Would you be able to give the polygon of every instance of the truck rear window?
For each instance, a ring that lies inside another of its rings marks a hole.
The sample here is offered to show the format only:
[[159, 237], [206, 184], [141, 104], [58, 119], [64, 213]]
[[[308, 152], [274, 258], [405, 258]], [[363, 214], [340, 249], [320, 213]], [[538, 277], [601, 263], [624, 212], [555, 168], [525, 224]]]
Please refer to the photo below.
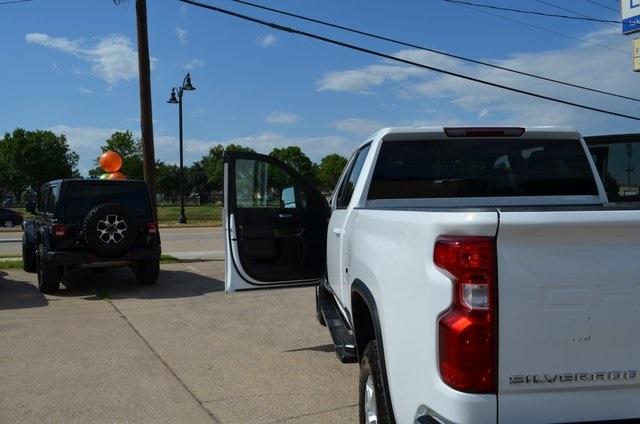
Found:
[[98, 182], [91, 184], [70, 184], [65, 188], [64, 201], [64, 213], [66, 217], [83, 217], [93, 208], [100, 204], [109, 203], [118, 203], [129, 209], [134, 216], [143, 217], [150, 215], [149, 196], [145, 186], [136, 184], [119, 184], [99, 183]]
[[598, 195], [597, 187], [584, 150], [578, 140], [469, 139], [443, 140], [399, 141], [383, 141], [368, 194], [369, 199], [447, 198], [463, 197], [565, 196], [580, 195]]

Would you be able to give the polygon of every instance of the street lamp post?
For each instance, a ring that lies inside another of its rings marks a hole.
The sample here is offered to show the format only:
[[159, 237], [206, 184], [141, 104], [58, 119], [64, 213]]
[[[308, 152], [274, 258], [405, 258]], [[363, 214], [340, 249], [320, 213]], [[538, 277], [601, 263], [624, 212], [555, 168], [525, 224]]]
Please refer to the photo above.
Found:
[[183, 95], [184, 91], [191, 91], [195, 90], [191, 82], [190, 75], [188, 72], [181, 86], [172, 88], [170, 98], [167, 103], [179, 105], [179, 138], [180, 160], [179, 186], [180, 196], [180, 213], [178, 223], [185, 224], [187, 223], [184, 208], [183, 177], [183, 129], [182, 106]]

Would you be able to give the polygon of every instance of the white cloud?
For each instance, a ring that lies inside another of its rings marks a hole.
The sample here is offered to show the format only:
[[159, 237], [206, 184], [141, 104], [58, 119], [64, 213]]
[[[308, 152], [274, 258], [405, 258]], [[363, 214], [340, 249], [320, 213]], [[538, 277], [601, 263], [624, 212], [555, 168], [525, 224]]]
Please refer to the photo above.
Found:
[[126, 81], [136, 78], [138, 73], [137, 53], [128, 37], [118, 34], [109, 35], [100, 39], [93, 45], [89, 45], [82, 39], [71, 40], [65, 37], [54, 37], [41, 33], [28, 33], [25, 37], [27, 42], [40, 45], [67, 53], [75, 56], [92, 64], [91, 73], [95, 76], [107, 82], [110, 88], [120, 81]]
[[274, 124], [292, 125], [300, 120], [299, 116], [294, 114], [282, 111], [274, 111], [268, 115], [265, 119], [267, 123]]
[[360, 136], [367, 136], [386, 126], [378, 121], [370, 119], [360, 118], [349, 118], [341, 120], [332, 123], [333, 127], [341, 131]]
[[179, 41], [183, 44], [187, 44], [187, 40], [186, 38], [188, 31], [180, 27], [178, 27], [175, 29], [175, 33]]
[[[252, 148], [261, 153], [268, 153], [274, 148], [280, 148], [293, 145], [299, 146], [311, 159], [317, 162], [323, 157], [330, 153], [349, 154], [360, 140], [353, 140], [337, 135], [321, 135], [302, 137], [290, 137], [270, 131], [257, 134], [212, 140], [189, 138], [184, 140], [185, 163], [189, 164], [201, 159], [203, 155], [207, 154], [210, 148], [218, 144], [226, 145], [233, 144], [238, 144]], [[140, 131], [136, 129], [132, 130], [129, 125], [121, 128], [77, 127], [59, 124], [48, 129], [55, 133], [65, 135], [72, 149], [80, 155], [79, 169], [82, 175], [88, 175], [88, 171], [94, 167], [93, 161], [100, 155], [100, 148], [115, 131], [131, 131], [136, 138], [140, 137]], [[176, 136], [158, 134], [154, 136], [156, 159], [172, 164], [177, 163], [179, 152], [178, 148], [179, 144]], [[136, 121], [132, 119], [127, 121]]]
[[[200, 157], [208, 152], [210, 148], [218, 144], [226, 145], [231, 144], [238, 144], [252, 148], [261, 153], [268, 153], [274, 148], [280, 148], [293, 145], [298, 146], [313, 160], [317, 162], [323, 157], [331, 153], [339, 153], [344, 155], [348, 155], [360, 140], [353, 140], [337, 135], [325, 135], [302, 137], [290, 137], [271, 131], [267, 131], [259, 134], [220, 140], [205, 140], [191, 139], [185, 140], [185, 150], [189, 155], [191, 160], [198, 160]], [[169, 137], [164, 141], [169, 145], [175, 145], [175, 138]]]
[[276, 43], [277, 39], [273, 34], [267, 34], [267, 35], [260, 37], [258, 37], [258, 43], [261, 47], [266, 48], [271, 47]]
[[[390, 65], [387, 60], [382, 63], [328, 73], [316, 83], [319, 90], [365, 93], [378, 89], [395, 89], [399, 99], [406, 101], [419, 101], [422, 109], [429, 107], [438, 111], [437, 118], [450, 122], [474, 120], [481, 124], [560, 125], [573, 125], [586, 134], [633, 131], [637, 132], [637, 124], [632, 121], [605, 115], [510, 92], [450, 76], [401, 65]], [[604, 49], [585, 43], [563, 49], [511, 55], [502, 59], [483, 59], [499, 65], [578, 84], [640, 98], [640, 86], [628, 60], [617, 51]], [[633, 115], [639, 115], [637, 105], [631, 102], [534, 79], [478, 65], [464, 63], [419, 50], [401, 50], [396, 56], [501, 84], [558, 98]], [[628, 39], [609, 30], [591, 34], [590, 42], [598, 42], [622, 50], [628, 50]], [[436, 114], [428, 117], [431, 124], [440, 124], [431, 120]]]
[[379, 86], [387, 82], [402, 82], [407, 80], [412, 77], [422, 76], [426, 74], [424, 70], [406, 65], [378, 64], [380, 65], [371, 65], [358, 69], [334, 72], [329, 73], [323, 76], [316, 84], [319, 91], [335, 91], [346, 92], [369, 93], [372, 88]]
[[79, 87], [78, 91], [82, 94], [93, 94], [93, 91], [87, 88], [83, 87]]
[[192, 70], [194, 69], [203, 67], [205, 63], [203, 60], [197, 59], [193, 59], [185, 64], [182, 68], [186, 70]]
[[73, 127], [65, 125], [56, 125], [48, 129], [57, 134], [61, 134], [65, 135], [72, 150], [79, 154], [80, 158], [79, 165], [79, 170], [82, 175], [88, 175], [88, 171], [94, 167], [93, 160], [99, 156], [101, 152], [100, 148], [111, 135], [116, 131], [123, 131], [126, 129], [89, 127]]

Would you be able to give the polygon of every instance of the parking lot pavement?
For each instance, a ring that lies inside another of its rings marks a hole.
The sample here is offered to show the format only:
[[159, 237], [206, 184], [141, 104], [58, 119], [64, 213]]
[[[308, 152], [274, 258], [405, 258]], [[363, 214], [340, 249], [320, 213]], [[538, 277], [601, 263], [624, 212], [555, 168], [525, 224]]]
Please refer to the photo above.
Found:
[[223, 290], [223, 261], [174, 264], [163, 266], [160, 281], [154, 286], [138, 286], [129, 270], [89, 271], [69, 276], [66, 287], [56, 296], [42, 296], [34, 284], [34, 275], [15, 270], [0, 270], [0, 423], [53, 422], [248, 423], [357, 423], [357, 366], [340, 364], [333, 352], [328, 332], [315, 321], [312, 288], [298, 288], [225, 294]]

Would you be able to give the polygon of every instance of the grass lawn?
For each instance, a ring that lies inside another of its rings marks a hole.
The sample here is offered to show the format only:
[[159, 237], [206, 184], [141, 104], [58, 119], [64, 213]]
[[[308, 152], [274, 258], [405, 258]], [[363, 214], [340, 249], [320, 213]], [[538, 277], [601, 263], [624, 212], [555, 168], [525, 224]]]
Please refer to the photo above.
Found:
[[[222, 206], [208, 205], [203, 205], [201, 206], [185, 206], [185, 213], [188, 224], [205, 224], [215, 226], [221, 226], [221, 216]], [[158, 219], [160, 224], [177, 224], [180, 208], [179, 206], [158, 206]], [[22, 213], [26, 220], [30, 217], [30, 214], [26, 213], [24, 208], [10, 208], [21, 213]]]
[[22, 268], [22, 260], [20, 259], [17, 259], [13, 260], [4, 260], [0, 261], [0, 269], [11, 269]]
[[[185, 214], [188, 224], [206, 224], [220, 226], [221, 224], [221, 216], [222, 206], [206, 205], [200, 206], [185, 206]], [[177, 224], [180, 210], [180, 206], [158, 206], [158, 220], [160, 224]]]

